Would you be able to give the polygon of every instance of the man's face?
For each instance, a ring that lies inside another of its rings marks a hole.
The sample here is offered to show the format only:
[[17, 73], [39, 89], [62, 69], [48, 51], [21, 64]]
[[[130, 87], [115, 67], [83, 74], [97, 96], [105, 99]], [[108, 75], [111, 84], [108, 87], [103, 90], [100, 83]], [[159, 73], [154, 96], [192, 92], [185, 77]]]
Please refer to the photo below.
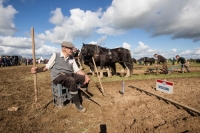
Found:
[[72, 55], [72, 52], [73, 48], [64, 47], [65, 51], [67, 55]]
[[154, 55], [155, 58], [157, 58], [157, 55]]

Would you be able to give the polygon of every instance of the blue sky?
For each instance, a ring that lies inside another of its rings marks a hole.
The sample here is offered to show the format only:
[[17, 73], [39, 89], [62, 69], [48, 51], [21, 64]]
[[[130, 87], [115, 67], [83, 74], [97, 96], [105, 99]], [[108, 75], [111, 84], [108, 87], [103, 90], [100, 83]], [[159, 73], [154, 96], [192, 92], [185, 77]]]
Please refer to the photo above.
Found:
[[199, 24], [200, 20], [200, 0], [153, 0], [149, 1], [145, 0], [0, 0], [0, 55], [21, 55], [24, 57], [32, 57], [31, 40], [31, 27], [34, 27], [35, 33], [36, 56], [38, 57], [49, 58], [52, 53], [60, 51], [60, 43], [63, 41], [69, 41], [75, 44], [75, 46], [81, 49], [83, 43], [87, 44], [90, 43], [97, 44], [104, 47], [113, 48], [121, 46], [127, 48], [131, 51], [133, 57], [137, 59], [144, 56], [151, 57], [156, 53], [162, 55], [167, 58], [171, 58], [178, 54], [181, 56], [188, 58], [200, 58], [200, 28]]

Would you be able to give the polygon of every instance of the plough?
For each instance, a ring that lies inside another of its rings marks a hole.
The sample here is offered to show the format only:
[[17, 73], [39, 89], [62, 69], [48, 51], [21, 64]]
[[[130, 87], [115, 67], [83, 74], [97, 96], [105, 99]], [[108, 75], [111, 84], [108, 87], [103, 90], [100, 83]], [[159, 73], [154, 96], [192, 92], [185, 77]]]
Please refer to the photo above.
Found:
[[[156, 74], [157, 75], [159, 73], [164, 73], [162, 68], [154, 67], [156, 68], [147, 68], [147, 71], [145, 71], [145, 74], [150, 74], [148, 75], [152, 74]], [[176, 71], [174, 70], [181, 66], [182, 65], [177, 65], [175, 66], [170, 67], [172, 68], [168, 68], [168, 72], [170, 73]]]
[[144, 74], [148, 74], [148, 75], [152, 74], [156, 74], [157, 75], [159, 73], [161, 73], [162, 69], [160, 69], [158, 67], [154, 68], [147, 68], [147, 72], [146, 70]]
[[174, 69], [176, 69], [182, 65], [175, 65], [177, 66], [173, 66], [167, 70], [169, 71], [167, 72], [174, 72]]

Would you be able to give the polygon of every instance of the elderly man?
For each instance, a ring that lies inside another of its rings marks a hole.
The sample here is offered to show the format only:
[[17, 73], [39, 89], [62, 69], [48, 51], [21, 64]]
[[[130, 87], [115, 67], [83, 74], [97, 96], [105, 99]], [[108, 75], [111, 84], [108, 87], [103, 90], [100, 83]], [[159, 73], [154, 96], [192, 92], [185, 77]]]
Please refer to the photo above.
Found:
[[181, 62], [181, 72], [184, 73], [183, 67], [185, 67], [188, 73], [190, 72], [189, 68], [189, 64], [188, 63], [184, 57], [180, 57], [179, 55], [176, 55], [176, 58], [178, 63]]
[[[72, 43], [64, 41], [61, 45], [62, 51], [59, 53], [53, 53], [49, 60], [49, 61], [44, 67], [40, 68], [33, 68], [31, 69], [31, 73], [36, 73], [43, 72], [49, 70], [51, 70], [51, 78], [54, 84], [61, 84], [66, 87], [69, 88], [69, 91], [72, 96], [72, 99], [78, 111], [85, 112], [85, 108], [81, 105], [79, 98], [77, 87], [77, 83], [87, 86], [90, 80], [90, 79], [84, 72], [79, 69], [72, 55], [72, 51], [74, 47], [74, 46]], [[65, 75], [60, 74], [61, 72], [65, 74]]]

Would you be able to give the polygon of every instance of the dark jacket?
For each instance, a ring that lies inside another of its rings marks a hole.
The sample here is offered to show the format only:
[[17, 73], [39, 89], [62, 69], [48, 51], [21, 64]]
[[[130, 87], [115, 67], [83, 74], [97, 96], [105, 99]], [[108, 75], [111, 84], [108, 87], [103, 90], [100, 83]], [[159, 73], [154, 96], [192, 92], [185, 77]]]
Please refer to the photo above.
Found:
[[159, 55], [157, 56], [158, 60], [157, 58], [157, 64], [160, 64], [161, 61], [163, 63], [166, 62], [166, 58], [162, 57], [164, 56]]
[[181, 57], [179, 57], [178, 62], [178, 63], [181, 62], [181, 64], [185, 64], [186, 62], [185, 58]]

